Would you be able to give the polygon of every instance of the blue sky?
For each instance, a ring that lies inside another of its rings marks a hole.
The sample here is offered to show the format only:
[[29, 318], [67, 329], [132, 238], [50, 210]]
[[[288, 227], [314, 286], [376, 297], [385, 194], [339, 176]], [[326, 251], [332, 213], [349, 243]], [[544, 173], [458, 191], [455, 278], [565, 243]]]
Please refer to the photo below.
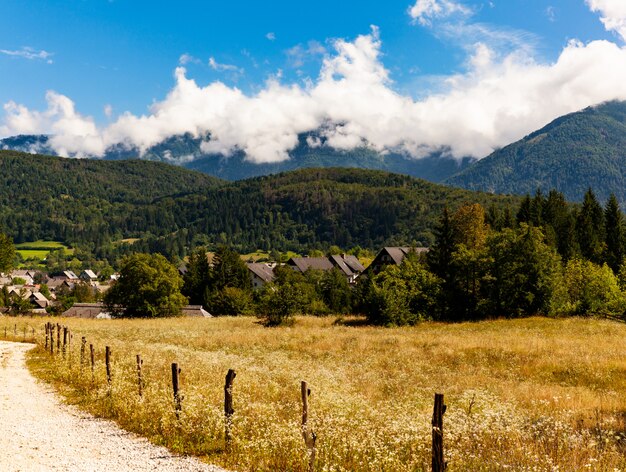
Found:
[[[622, 98], [624, 90], [577, 92], [569, 107], [560, 102], [548, 112], [521, 118], [522, 124], [510, 133], [491, 130], [500, 110], [486, 109], [477, 113], [486, 115], [484, 129], [469, 130], [464, 138], [474, 144], [459, 147], [425, 128], [421, 137], [403, 134], [390, 141], [377, 138], [374, 128], [386, 125], [401, 112], [417, 121], [398, 125], [407, 129], [434, 108], [423, 110], [432, 97], [450, 100], [456, 94], [485, 93], [485, 81], [515, 76], [511, 63], [536, 76], [545, 65], [563, 82], [567, 74], [553, 70], [574, 39], [577, 69], [591, 68], [602, 77], [601, 66], [623, 58], [626, 17], [622, 0], [399, 0], [242, 2], [111, 0], [3, 0], [0, 21], [0, 103], [5, 104], [4, 119], [0, 111], [0, 135], [35, 131], [69, 135], [58, 151], [69, 155], [94, 154], [117, 140], [142, 147], [182, 128], [159, 123], [157, 132], [139, 119], [156, 116], [154, 105], [172, 120], [179, 119], [171, 110], [193, 106], [181, 97], [181, 107], [166, 97], [183, 94], [181, 81], [192, 81], [200, 102], [206, 98], [205, 109], [230, 96], [220, 109], [204, 115], [194, 107], [188, 114], [198, 113], [197, 120], [187, 123], [191, 133], [211, 132], [222, 144], [212, 149], [226, 154], [239, 147], [258, 160], [281, 160], [290, 147], [295, 133], [335, 120], [349, 125], [330, 130], [331, 142], [343, 148], [364, 142], [380, 150], [398, 147], [418, 157], [426, 150], [451, 144], [455, 155], [484, 153], [556, 114], [602, 99]], [[342, 110], [328, 111], [331, 95], [346, 102], [345, 109], [363, 114], [354, 101], [370, 99], [374, 105], [388, 94], [399, 102], [384, 121], [360, 123]], [[247, 121], [238, 115], [257, 109], [251, 101], [263, 94], [273, 97], [265, 108], [291, 100], [288, 104], [263, 116], [272, 123], [271, 129], [246, 129]], [[351, 86], [350, 90], [339, 80], [346, 69], [337, 62], [332, 65], [334, 96], [320, 78], [325, 61], [342, 60], [362, 68], [343, 77]], [[308, 117], [297, 126], [284, 130], [283, 124], [298, 105]], [[243, 129], [241, 137], [218, 120], [233, 122], [233, 115]], [[351, 50], [351, 45], [368, 56], [360, 63]], [[137, 133], [120, 133], [120, 127], [137, 125]], [[117, 123], [126, 111], [137, 119]], [[443, 105], [462, 111], [469, 104]], [[592, 61], [589, 57], [607, 54], [604, 60]], [[259, 135], [276, 134], [270, 143]], [[182, 66], [185, 72], [175, 77], [175, 69]], [[524, 107], [519, 105], [513, 116], [520, 116]], [[298, 88], [299, 97], [292, 97], [292, 87]], [[369, 76], [367, 88], [360, 78]], [[224, 90], [215, 90], [214, 84], [224, 85]], [[81, 147], [80, 138], [92, 143]], [[528, 97], [541, 92], [530, 90]], [[590, 44], [599, 46], [593, 53]]]

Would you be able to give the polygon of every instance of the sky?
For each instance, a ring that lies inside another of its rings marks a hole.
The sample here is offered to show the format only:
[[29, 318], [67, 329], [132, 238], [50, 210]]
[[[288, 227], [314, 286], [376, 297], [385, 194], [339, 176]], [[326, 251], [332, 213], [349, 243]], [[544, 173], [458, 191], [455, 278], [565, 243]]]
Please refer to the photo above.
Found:
[[299, 2], [278, 0], [267, 2], [242, 0], [238, 2], [133, 0], [3, 0], [0, 27], [0, 138], [20, 134], [51, 134], [51, 144], [59, 154], [72, 157], [101, 156], [112, 144], [136, 147], [143, 151], [172, 135], [187, 133], [204, 138], [202, 150], [227, 155], [242, 149], [252, 162], [276, 162], [288, 159], [300, 133], [316, 130], [325, 140], [310, 138], [309, 145], [348, 149], [363, 145], [382, 152], [402, 152], [417, 159], [438, 150], [455, 157], [481, 157], [537, 129], [557, 117], [610, 99], [626, 99], [626, 0], [358, 0]]

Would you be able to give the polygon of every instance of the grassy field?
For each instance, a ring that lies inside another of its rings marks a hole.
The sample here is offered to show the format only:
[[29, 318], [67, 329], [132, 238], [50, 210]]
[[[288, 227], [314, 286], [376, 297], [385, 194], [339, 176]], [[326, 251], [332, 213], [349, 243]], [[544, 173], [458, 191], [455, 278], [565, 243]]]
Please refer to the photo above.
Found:
[[65, 249], [67, 254], [72, 254], [73, 250], [64, 245], [63, 243], [55, 241], [47, 241], [39, 240], [34, 242], [26, 242], [15, 245], [16, 250], [24, 260], [32, 260], [43, 261], [50, 252], [56, 250]]
[[[582, 470], [605, 471], [626, 470], [626, 324], [602, 320], [533, 318], [460, 324], [425, 323], [412, 328], [387, 329], [336, 324], [333, 318], [299, 318], [293, 328], [263, 328], [254, 318], [220, 318], [210, 319], [138, 320], [59, 320], [74, 331], [71, 356], [52, 358], [40, 348], [30, 353], [29, 366], [38, 377], [54, 383], [70, 400], [95, 414], [116, 419], [118, 423], [176, 451], [198, 455], [232, 470], [307, 471], [307, 455], [299, 426], [301, 412], [299, 382], [306, 379], [311, 387], [310, 421], [317, 438], [317, 471], [412, 471], [429, 469], [433, 393], [443, 392], [448, 409], [444, 417], [444, 438], [449, 471], [481, 470], [568, 471]], [[230, 452], [223, 451], [223, 378], [230, 367], [237, 371], [234, 387], [234, 443]], [[79, 340], [82, 335], [97, 348], [95, 383], [88, 369], [79, 370]], [[171, 391], [171, 361], [181, 366], [182, 414], [177, 421]], [[143, 399], [137, 393], [135, 354], [143, 354], [145, 385]], [[111, 389], [107, 388], [103, 361], [105, 344], [112, 347], [113, 377]], [[38, 324], [40, 342], [44, 320], [24, 319], [16, 323]], [[0, 327], [9, 326], [9, 337], [15, 319], [0, 318]], [[24, 335], [18, 324], [18, 340]]]

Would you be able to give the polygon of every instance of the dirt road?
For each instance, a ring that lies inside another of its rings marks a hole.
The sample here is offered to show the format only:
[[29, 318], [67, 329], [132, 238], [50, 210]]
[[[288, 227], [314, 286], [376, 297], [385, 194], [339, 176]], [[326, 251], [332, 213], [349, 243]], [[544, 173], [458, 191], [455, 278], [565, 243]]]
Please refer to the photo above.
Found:
[[0, 341], [0, 470], [4, 472], [31, 471], [113, 472], [118, 471], [188, 471], [223, 472], [221, 468], [204, 464], [193, 458], [174, 456], [164, 448], [154, 446], [145, 440], [122, 430], [111, 422], [94, 418], [62, 403], [50, 388], [34, 379], [25, 366], [25, 353], [32, 345]]

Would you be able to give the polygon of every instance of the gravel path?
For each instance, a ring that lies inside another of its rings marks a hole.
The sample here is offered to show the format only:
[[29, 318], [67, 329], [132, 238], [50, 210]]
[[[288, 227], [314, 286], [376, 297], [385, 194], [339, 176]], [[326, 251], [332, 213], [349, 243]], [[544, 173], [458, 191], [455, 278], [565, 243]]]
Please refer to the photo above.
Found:
[[112, 422], [98, 419], [80, 412], [75, 408], [62, 404], [52, 390], [38, 381], [30, 374], [25, 365], [25, 353], [33, 346], [25, 344], [0, 341], [0, 470], [8, 472], [27, 471], [70, 471], [74, 472], [117, 471], [188, 471], [225, 472], [221, 468], [204, 464], [194, 458], [174, 456], [164, 448], [152, 445], [146, 440], [120, 429]]

